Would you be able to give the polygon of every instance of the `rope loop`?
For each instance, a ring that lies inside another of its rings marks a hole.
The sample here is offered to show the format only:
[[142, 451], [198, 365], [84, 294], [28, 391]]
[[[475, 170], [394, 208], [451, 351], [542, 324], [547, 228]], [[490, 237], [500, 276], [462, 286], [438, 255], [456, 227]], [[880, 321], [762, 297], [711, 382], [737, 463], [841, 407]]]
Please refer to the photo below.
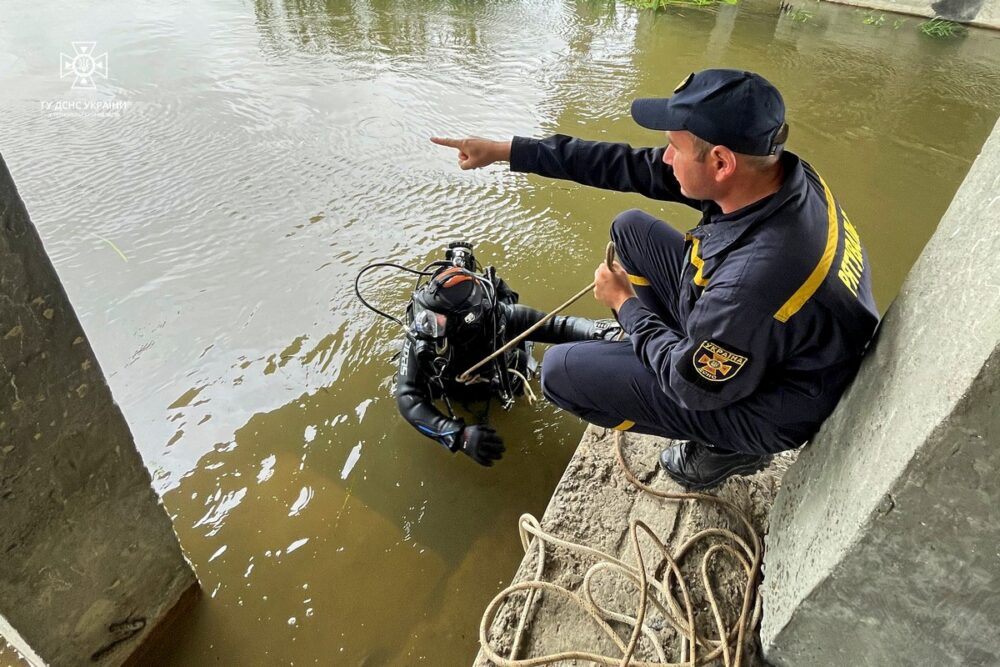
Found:
[[[672, 553], [667, 545], [642, 521], [634, 519], [629, 522], [629, 534], [633, 563], [628, 563], [600, 550], [555, 536], [543, 530], [538, 520], [528, 513], [519, 518], [518, 527], [522, 545], [526, 554], [534, 547], [538, 552], [534, 580], [513, 584], [499, 593], [486, 608], [480, 626], [480, 643], [485, 656], [498, 667], [534, 667], [574, 659], [621, 667], [695, 667], [721, 658], [725, 667], [742, 667], [747, 636], [761, 620], [761, 599], [755, 594], [762, 558], [762, 541], [747, 516], [731, 502], [710, 494], [663, 491], [641, 482], [627, 464], [623, 453], [624, 433], [616, 430], [614, 438], [618, 466], [630, 483], [642, 492], [665, 500], [712, 503], [734, 515], [745, 530], [745, 537], [723, 528], [707, 528], [690, 537]], [[619, 657], [583, 651], [568, 651], [529, 658], [518, 659], [531, 609], [542, 592], [569, 599], [593, 620], [598, 630], [615, 644], [620, 652]], [[709, 571], [711, 564], [722, 556], [736, 562], [746, 576], [740, 617], [732, 627], [726, 627]], [[715, 637], [708, 637], [698, 633], [689, 589], [679, 565], [694, 546], [709, 538], [724, 540], [708, 547], [701, 559], [700, 574], [715, 625]], [[597, 561], [586, 571], [579, 594], [542, 579], [546, 543]], [[603, 606], [595, 599], [593, 585], [596, 578], [613, 572], [633, 583], [638, 591], [639, 603], [632, 616]], [[524, 591], [525, 597], [509, 656], [500, 656], [489, 642], [488, 631], [503, 603], [514, 594]], [[680, 662], [670, 662], [654, 630], [645, 622], [650, 603], [674, 629], [680, 638]], [[655, 545], [667, 566], [661, 581], [648, 572], [640, 545], [640, 536]], [[642, 639], [652, 647], [657, 657], [657, 662], [635, 660], [633, 654]], [[619, 623], [630, 629], [628, 641], [623, 640], [609, 622]], [[674, 589], [679, 590], [681, 601], [673, 594]]]

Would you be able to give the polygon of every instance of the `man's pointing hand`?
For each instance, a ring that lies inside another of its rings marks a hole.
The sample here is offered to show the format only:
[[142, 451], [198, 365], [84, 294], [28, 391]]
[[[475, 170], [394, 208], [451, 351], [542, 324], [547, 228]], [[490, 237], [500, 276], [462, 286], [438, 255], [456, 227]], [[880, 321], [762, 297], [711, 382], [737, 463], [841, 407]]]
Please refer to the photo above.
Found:
[[511, 142], [504, 142], [475, 137], [471, 137], [460, 139], [455, 139], [440, 137], [431, 137], [431, 142], [459, 150], [458, 163], [461, 169], [465, 170], [484, 167], [499, 161], [510, 161]]

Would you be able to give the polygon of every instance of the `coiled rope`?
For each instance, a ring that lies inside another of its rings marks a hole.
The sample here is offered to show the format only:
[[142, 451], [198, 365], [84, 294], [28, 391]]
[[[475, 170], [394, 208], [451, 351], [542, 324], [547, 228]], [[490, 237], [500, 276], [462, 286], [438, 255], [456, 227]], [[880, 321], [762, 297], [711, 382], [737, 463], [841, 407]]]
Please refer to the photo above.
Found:
[[[519, 519], [520, 538], [526, 553], [531, 549], [532, 537], [539, 556], [534, 580], [511, 585], [493, 598], [484, 613], [480, 627], [480, 643], [485, 656], [499, 667], [533, 667], [572, 659], [587, 660], [598, 664], [641, 667], [693, 667], [722, 657], [725, 667], [741, 667], [747, 636], [761, 619], [761, 602], [755, 593], [762, 557], [762, 543], [751, 522], [741, 510], [727, 500], [708, 494], [670, 492], [652, 488], [640, 481], [627, 465], [623, 452], [623, 432], [615, 431], [615, 447], [618, 464], [628, 480], [642, 492], [666, 500], [711, 502], [732, 513], [745, 528], [750, 543], [732, 531], [716, 528], [702, 530], [685, 541], [673, 554], [643, 521], [632, 519], [629, 524], [630, 541], [636, 564], [631, 565], [597, 549], [559, 538], [544, 531], [533, 516], [526, 514]], [[574, 601], [620, 649], [621, 656], [604, 655], [583, 651], [570, 651], [516, 660], [534, 599], [542, 590]], [[746, 575], [741, 611], [735, 626], [726, 628], [709, 575], [709, 564], [718, 553], [727, 553], [739, 562]], [[697, 633], [689, 590], [678, 565], [697, 543], [711, 537], [726, 541], [710, 545], [701, 559], [701, 578], [718, 633], [716, 638], [705, 637]], [[541, 580], [547, 543], [599, 560], [585, 573], [581, 595], [560, 586]], [[617, 572], [637, 585], [639, 593], [638, 609], [630, 616], [601, 606], [593, 597], [592, 585], [595, 575], [606, 570]], [[503, 602], [519, 590], [527, 593], [509, 657], [501, 657], [490, 644], [487, 633]], [[654, 630], [645, 623], [647, 608], [651, 602], [675, 629], [680, 637], [681, 662], [669, 662]], [[662, 581], [648, 575], [639, 543], [640, 531], [657, 546], [668, 566]], [[633, 656], [641, 636], [648, 638], [657, 655], [658, 662], [634, 660]], [[608, 621], [621, 623], [632, 627], [628, 642], [624, 642]], [[676, 582], [683, 599], [683, 609], [671, 591], [672, 578]]]

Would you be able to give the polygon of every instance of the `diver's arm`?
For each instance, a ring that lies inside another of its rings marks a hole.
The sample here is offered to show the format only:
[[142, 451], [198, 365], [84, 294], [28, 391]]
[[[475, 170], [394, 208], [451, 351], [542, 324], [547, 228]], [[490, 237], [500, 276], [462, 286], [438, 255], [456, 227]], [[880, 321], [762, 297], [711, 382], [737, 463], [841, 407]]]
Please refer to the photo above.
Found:
[[[554, 344], [585, 340], [606, 339], [620, 329], [613, 320], [600, 322], [581, 317], [557, 315], [530, 334], [527, 339], [531, 341]], [[507, 340], [512, 339], [543, 319], [546, 313], [521, 304], [503, 304], [506, 310], [507, 323], [506, 328]]]
[[460, 437], [465, 425], [463, 419], [449, 419], [434, 407], [427, 385], [427, 380], [419, 368], [411, 341], [407, 339], [400, 357], [397, 380], [396, 393], [397, 406], [400, 413], [411, 425], [424, 435], [436, 440], [451, 451], [457, 451], [461, 446]]
[[505, 448], [501, 437], [488, 424], [477, 424], [466, 426], [463, 420], [448, 418], [435, 408], [427, 388], [426, 380], [419, 368], [411, 342], [407, 339], [400, 357], [396, 391], [397, 406], [401, 415], [420, 432], [437, 441], [453, 452], [461, 451], [481, 465], [488, 467], [501, 458]]

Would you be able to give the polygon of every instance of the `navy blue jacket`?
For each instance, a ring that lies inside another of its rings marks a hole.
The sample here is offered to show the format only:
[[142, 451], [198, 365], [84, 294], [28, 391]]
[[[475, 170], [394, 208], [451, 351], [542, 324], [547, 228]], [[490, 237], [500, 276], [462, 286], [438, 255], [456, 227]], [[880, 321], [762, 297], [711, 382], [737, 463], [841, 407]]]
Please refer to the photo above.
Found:
[[714, 202], [693, 200], [684, 196], [670, 166], [662, 162], [665, 147], [632, 149], [629, 145], [588, 141], [557, 135], [544, 140], [513, 139], [510, 168], [685, 204], [703, 212], [701, 223], [686, 235], [686, 256], [678, 307], [682, 331], [673, 330], [636, 298], [623, 303], [618, 316], [640, 359], [657, 377], [661, 390], [683, 407], [693, 410], [716, 410], [753, 397], [754, 411], [789, 433], [808, 438], [832, 410], [854, 375], [878, 321], [878, 312], [872, 295], [869, 262], [854, 228], [822, 179], [811, 166], [786, 150], [782, 155], [785, 178], [779, 192], [727, 215]]

